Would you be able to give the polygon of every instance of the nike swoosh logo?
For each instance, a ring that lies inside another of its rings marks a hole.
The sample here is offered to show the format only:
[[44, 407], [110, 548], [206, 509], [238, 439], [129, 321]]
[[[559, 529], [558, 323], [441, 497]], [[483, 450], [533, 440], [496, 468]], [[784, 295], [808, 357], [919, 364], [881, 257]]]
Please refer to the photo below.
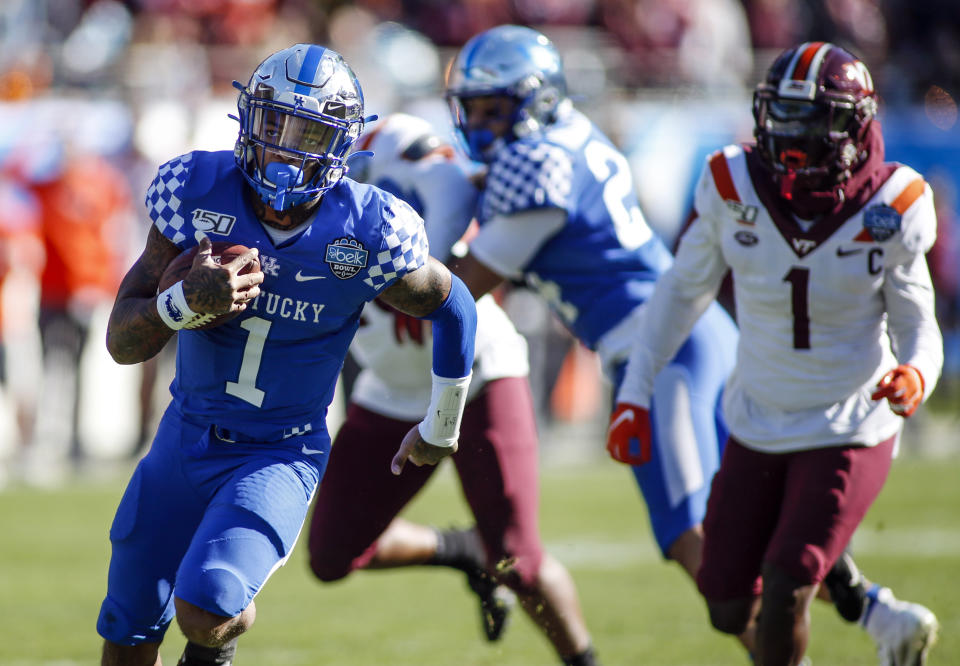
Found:
[[299, 269], [295, 276], [295, 280], [299, 282], [303, 282], [313, 280], [321, 279], [325, 279], [327, 276], [319, 275], [303, 275]]
[[838, 247], [835, 254], [839, 257], [844, 257], [849, 256], [863, 252], [863, 248], [843, 249], [845, 248]]
[[613, 422], [609, 427], [608, 432], [612, 432], [614, 430], [622, 423], [628, 421], [633, 421], [635, 417], [634, 413], [631, 409], [620, 414]]
[[301, 452], [306, 455], [311, 455], [322, 454], [326, 452], [324, 450], [314, 449], [309, 448], [304, 444], [301, 449]]

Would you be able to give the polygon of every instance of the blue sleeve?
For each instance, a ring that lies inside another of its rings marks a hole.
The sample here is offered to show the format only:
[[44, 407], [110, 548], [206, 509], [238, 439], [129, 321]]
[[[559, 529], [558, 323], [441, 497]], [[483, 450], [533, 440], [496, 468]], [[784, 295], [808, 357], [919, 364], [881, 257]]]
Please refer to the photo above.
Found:
[[425, 265], [429, 255], [429, 246], [422, 219], [411, 206], [400, 199], [386, 193], [381, 193], [384, 197], [385, 205], [381, 207], [383, 224], [381, 248], [373, 256], [364, 278], [365, 283], [379, 293], [400, 277]]
[[193, 151], [170, 160], [160, 166], [145, 195], [145, 205], [150, 219], [163, 235], [183, 249], [196, 245], [195, 230], [202, 227], [196, 225], [193, 216], [194, 210], [205, 202], [216, 210], [221, 210], [210, 199], [225, 188], [224, 175], [231, 174], [239, 180], [232, 151]]
[[435, 375], [448, 378], [461, 378], [470, 375], [473, 363], [477, 318], [475, 302], [468, 288], [456, 275], [451, 274], [451, 288], [447, 298], [441, 306], [424, 318], [433, 322], [433, 371]]
[[193, 227], [183, 215], [187, 207], [184, 205], [185, 193], [190, 179], [194, 172], [194, 155], [189, 153], [170, 160], [161, 166], [146, 193], [145, 202], [148, 215], [154, 224], [165, 237], [183, 248], [185, 242], [193, 239]]

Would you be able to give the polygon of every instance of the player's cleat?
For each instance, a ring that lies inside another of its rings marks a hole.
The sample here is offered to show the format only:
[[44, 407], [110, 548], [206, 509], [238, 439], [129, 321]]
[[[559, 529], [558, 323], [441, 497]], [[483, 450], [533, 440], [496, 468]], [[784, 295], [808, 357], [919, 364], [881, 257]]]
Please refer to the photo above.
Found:
[[848, 551], [844, 551], [837, 560], [824, 579], [824, 584], [829, 591], [831, 599], [840, 616], [849, 622], [856, 622], [862, 618], [868, 602], [867, 593], [868, 584], [860, 572], [852, 556]]
[[937, 619], [933, 612], [921, 605], [896, 599], [889, 588], [873, 585], [868, 592], [868, 603], [862, 622], [868, 632], [875, 641], [881, 666], [923, 666], [926, 662], [928, 652], [936, 640], [939, 627]]
[[487, 641], [494, 642], [500, 639], [507, 625], [510, 613], [516, 601], [515, 595], [509, 589], [495, 581], [490, 575], [485, 572], [479, 570], [474, 572], [468, 572], [467, 577], [469, 588], [479, 597], [482, 628]]

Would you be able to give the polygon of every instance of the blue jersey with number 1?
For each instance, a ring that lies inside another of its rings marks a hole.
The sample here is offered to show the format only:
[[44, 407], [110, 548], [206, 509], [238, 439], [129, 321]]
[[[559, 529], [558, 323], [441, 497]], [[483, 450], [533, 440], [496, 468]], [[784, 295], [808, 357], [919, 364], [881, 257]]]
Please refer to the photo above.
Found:
[[200, 424], [216, 426], [250, 440], [272, 440], [325, 429], [324, 419], [348, 347], [356, 331], [362, 306], [399, 277], [425, 264], [429, 252], [421, 218], [405, 203], [382, 190], [344, 178], [324, 195], [311, 224], [300, 234], [275, 246], [247, 200], [245, 179], [235, 166], [232, 152], [194, 152], [170, 160], [160, 168], [145, 197], [149, 215], [162, 234], [184, 250], [196, 245], [195, 230], [202, 230], [214, 241], [227, 241], [258, 249], [264, 278], [260, 294], [238, 318], [211, 330], [179, 330], [176, 375], [171, 387], [174, 404], [185, 417]]

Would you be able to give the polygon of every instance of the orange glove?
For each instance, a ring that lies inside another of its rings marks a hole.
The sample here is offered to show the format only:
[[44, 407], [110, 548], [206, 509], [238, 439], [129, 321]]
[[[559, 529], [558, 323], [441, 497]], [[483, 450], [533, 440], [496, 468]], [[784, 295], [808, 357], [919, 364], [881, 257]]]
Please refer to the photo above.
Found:
[[645, 408], [628, 403], [617, 403], [610, 420], [607, 437], [607, 449], [610, 455], [614, 460], [634, 466], [643, 465], [651, 460], [651, 429], [649, 411]]
[[871, 396], [872, 400], [888, 399], [891, 409], [899, 415], [905, 418], [912, 415], [921, 402], [924, 392], [924, 383], [920, 372], [911, 365], [899, 365], [882, 377]]

